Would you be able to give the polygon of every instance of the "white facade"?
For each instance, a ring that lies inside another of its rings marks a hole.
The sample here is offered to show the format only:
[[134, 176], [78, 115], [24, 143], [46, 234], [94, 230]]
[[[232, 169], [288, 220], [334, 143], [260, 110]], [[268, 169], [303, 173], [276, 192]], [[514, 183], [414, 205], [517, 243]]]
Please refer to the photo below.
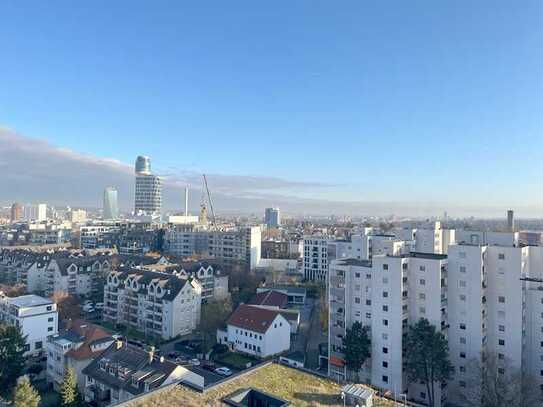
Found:
[[[354, 259], [338, 260], [331, 262], [329, 288], [329, 375], [334, 378], [345, 379], [346, 375], [342, 345], [342, 341], [347, 329], [356, 321], [370, 327], [372, 348], [371, 357], [365, 364], [359, 373], [360, 379], [364, 382], [396, 394], [408, 392], [411, 398], [421, 402], [427, 401], [426, 389], [419, 385], [409, 385], [403, 368], [404, 358], [404, 344], [403, 339], [409, 325], [416, 323], [421, 318], [426, 318], [440, 330], [446, 328], [446, 315], [443, 311], [443, 303], [445, 299], [446, 273], [446, 255], [413, 253], [399, 256], [376, 255], [371, 261]], [[441, 399], [440, 390], [436, 391], [436, 401]]]
[[106, 284], [104, 288], [104, 308], [103, 317], [105, 321], [126, 326], [151, 336], [156, 336], [165, 339], [169, 339], [179, 335], [189, 334], [198, 326], [200, 318], [202, 286], [194, 279], [184, 279], [175, 275], [164, 273], [133, 269], [128, 271], [113, 271], [108, 275]]
[[16, 326], [20, 328], [23, 335], [27, 337], [26, 351], [24, 355], [37, 355], [42, 353], [45, 349], [46, 342], [49, 337], [58, 334], [58, 318], [57, 305], [50, 300], [36, 295], [26, 295], [10, 298], [2, 295], [0, 298], [0, 322]]
[[219, 343], [227, 344], [236, 352], [244, 353], [261, 358], [272, 356], [283, 352], [290, 349], [290, 341], [291, 327], [287, 319], [283, 317], [279, 311], [270, 310], [257, 307], [243, 305], [240, 307], [254, 308], [253, 315], [254, 320], [258, 320], [260, 314], [274, 314], [266, 330], [252, 328], [244, 324], [227, 323], [226, 331], [218, 331], [218, 338]]
[[41, 222], [47, 220], [47, 205], [43, 203], [33, 204], [25, 205], [23, 209], [23, 216], [24, 220], [29, 221], [34, 221]]

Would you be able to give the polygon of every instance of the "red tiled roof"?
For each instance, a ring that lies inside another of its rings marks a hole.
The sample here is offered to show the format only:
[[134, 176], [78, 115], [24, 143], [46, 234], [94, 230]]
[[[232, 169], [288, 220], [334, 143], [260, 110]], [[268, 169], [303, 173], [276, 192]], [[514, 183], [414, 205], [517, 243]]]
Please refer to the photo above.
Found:
[[101, 327], [87, 322], [83, 320], [74, 320], [68, 330], [72, 331], [85, 338], [84, 343], [79, 348], [70, 350], [65, 355], [77, 360], [81, 360], [93, 358], [103, 352], [103, 350], [93, 352], [91, 348], [92, 343], [96, 341], [111, 337], [111, 335]]
[[261, 333], [265, 333], [276, 318], [280, 313], [274, 310], [244, 304], [240, 304], [237, 308], [230, 316], [227, 322], [228, 325], [232, 325], [244, 329]]
[[255, 295], [249, 302], [250, 305], [275, 306], [281, 308], [285, 307], [288, 302], [288, 296], [284, 293], [273, 290], [262, 292]]

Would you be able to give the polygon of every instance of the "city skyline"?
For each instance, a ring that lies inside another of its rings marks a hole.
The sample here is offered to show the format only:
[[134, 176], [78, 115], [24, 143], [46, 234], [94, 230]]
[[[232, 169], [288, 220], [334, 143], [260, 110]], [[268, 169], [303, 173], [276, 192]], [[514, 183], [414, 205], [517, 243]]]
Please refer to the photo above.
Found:
[[[433, 215], [446, 211], [453, 215], [497, 216], [513, 206], [520, 216], [538, 216], [543, 210], [543, 192], [536, 188], [543, 166], [536, 153], [543, 148], [540, 119], [543, 107], [537, 92], [543, 88], [541, 44], [543, 30], [538, 20], [543, 6], [538, 2], [526, 2], [521, 6], [490, 2], [422, 3], [395, 6], [350, 2], [341, 5], [304, 3], [264, 5], [243, 2], [210, 8], [203, 5], [126, 5], [120, 2], [99, 7], [61, 7], [50, 9], [3, 3], [0, 9], [7, 19], [0, 29], [0, 45], [6, 60], [0, 69], [3, 92], [0, 96], [0, 162], [7, 177], [0, 202], [41, 200], [100, 207], [100, 190], [111, 184], [119, 189], [119, 205], [129, 209], [132, 191], [125, 185], [132, 159], [141, 154], [152, 156], [156, 173], [164, 178], [164, 209], [181, 208], [183, 187], [199, 188], [201, 173], [207, 173], [220, 211], [259, 212], [265, 207], [280, 206], [287, 213], [327, 214], [334, 213]], [[52, 160], [38, 150], [58, 152]], [[53, 168], [57, 164], [69, 167], [69, 174]]]

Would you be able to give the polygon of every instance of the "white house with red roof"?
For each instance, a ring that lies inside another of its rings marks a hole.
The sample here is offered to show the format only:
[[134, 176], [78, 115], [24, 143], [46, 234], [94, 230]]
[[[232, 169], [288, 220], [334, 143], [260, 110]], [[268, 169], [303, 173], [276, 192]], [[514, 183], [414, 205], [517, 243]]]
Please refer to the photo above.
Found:
[[240, 304], [227, 321], [225, 330], [219, 330], [217, 334], [217, 339], [219, 343], [226, 344], [234, 351], [247, 354], [258, 357], [263, 358], [281, 353], [290, 349], [290, 340], [291, 328], [289, 322], [282, 314], [279, 310], [263, 308], [245, 304]]

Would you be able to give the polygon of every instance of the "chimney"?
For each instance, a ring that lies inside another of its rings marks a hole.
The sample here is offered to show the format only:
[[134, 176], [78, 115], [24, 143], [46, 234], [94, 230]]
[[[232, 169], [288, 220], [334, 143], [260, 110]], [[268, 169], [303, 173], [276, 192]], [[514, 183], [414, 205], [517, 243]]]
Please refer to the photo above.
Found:
[[152, 346], [149, 346], [147, 351], [149, 358], [149, 363], [152, 363], [154, 358], [155, 351], [155, 347], [151, 345]]
[[188, 216], [189, 214], [188, 210], [189, 200], [189, 190], [188, 185], [185, 189], [185, 216]]

